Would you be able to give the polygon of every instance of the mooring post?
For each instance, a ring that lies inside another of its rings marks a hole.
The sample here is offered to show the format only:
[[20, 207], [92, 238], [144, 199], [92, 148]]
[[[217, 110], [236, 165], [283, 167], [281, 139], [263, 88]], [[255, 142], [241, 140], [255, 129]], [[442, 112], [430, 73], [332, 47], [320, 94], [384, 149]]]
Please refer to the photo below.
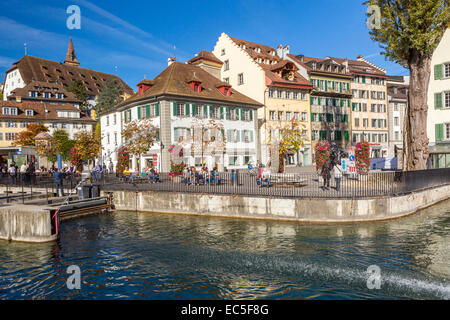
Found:
[[22, 202], [24, 205], [24, 190], [23, 179], [22, 182]]
[[48, 201], [49, 203], [48, 198], [48, 183], [44, 184], [46, 185], [46, 198], [47, 204], [49, 204]]

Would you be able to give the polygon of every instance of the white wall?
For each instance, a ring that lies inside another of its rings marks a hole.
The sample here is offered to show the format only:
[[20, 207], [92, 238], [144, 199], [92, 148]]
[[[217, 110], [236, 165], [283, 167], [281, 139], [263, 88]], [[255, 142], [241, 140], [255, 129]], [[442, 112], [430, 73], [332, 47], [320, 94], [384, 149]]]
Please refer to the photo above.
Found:
[[[434, 95], [435, 93], [440, 92], [450, 91], [450, 78], [435, 80], [434, 76], [434, 66], [437, 64], [450, 63], [450, 29], [447, 29], [440, 43], [434, 53], [431, 62], [431, 73], [428, 94], [428, 100], [427, 135], [430, 141], [430, 145], [434, 145], [436, 143], [435, 136], [435, 124], [440, 123], [450, 123], [450, 108], [443, 108], [440, 110], [435, 110]], [[444, 107], [444, 95], [442, 101]], [[445, 131], [444, 136], [445, 138]]]
[[4, 87], [3, 92], [3, 100], [7, 102], [7, 98], [15, 88], [22, 88], [26, 85], [23, 80], [18, 69], [15, 69], [6, 74], [6, 78]]

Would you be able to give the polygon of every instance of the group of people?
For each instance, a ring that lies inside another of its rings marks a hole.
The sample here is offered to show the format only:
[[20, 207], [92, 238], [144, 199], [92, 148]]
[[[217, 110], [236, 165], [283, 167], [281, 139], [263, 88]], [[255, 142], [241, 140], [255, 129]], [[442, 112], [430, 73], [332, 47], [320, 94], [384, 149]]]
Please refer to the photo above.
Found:
[[268, 187], [270, 187], [271, 175], [271, 171], [270, 167], [265, 166], [258, 160], [256, 165], [256, 169], [249, 161], [248, 166], [248, 172], [251, 176], [255, 175], [257, 176], [256, 180], [259, 187], [264, 187], [265, 184]]
[[221, 182], [221, 178], [216, 166], [210, 172], [206, 166], [203, 166], [199, 171], [193, 166], [190, 167], [184, 167], [182, 174], [183, 179], [182, 182], [186, 185], [195, 185], [206, 184], [210, 185], [214, 183], [214, 185], [219, 185]]
[[[153, 167], [145, 167], [141, 170], [140, 177], [144, 179], [146, 178], [153, 183], [156, 183], [160, 181], [159, 174], [156, 169], [156, 168], [152, 166]], [[124, 168], [123, 175], [122, 175], [125, 182], [134, 182], [139, 175], [139, 173], [134, 174], [134, 173], [130, 171], [128, 166]]]
[[5, 166], [1, 166], [1, 171], [3, 175], [9, 175], [12, 185], [17, 183], [18, 176], [20, 180], [24, 184], [36, 184], [36, 170], [34, 162], [30, 161], [28, 163], [24, 162], [20, 167], [14, 162], [11, 163], [9, 167]]

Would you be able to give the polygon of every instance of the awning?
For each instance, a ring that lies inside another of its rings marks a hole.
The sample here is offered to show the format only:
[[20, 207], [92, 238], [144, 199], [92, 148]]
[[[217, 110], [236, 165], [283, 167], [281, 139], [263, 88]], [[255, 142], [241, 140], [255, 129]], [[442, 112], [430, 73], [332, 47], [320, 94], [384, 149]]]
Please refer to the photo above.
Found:
[[450, 144], [443, 143], [445, 144], [437, 144], [429, 147], [429, 150], [430, 154], [446, 154], [450, 153]]

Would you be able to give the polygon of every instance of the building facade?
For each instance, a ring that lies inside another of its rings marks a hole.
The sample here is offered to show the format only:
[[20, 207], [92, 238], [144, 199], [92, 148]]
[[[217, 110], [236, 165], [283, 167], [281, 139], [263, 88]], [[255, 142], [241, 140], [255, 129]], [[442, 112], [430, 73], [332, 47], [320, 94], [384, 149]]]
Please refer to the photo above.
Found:
[[80, 112], [78, 108], [70, 104], [64, 104], [52, 105], [43, 103], [33, 102], [0, 101], [0, 148], [7, 148], [12, 146], [19, 132], [26, 130], [27, 126], [32, 123], [36, 124], [41, 123], [45, 125], [49, 128], [50, 135], [56, 130], [64, 130], [68, 133], [69, 139], [73, 139], [78, 132], [85, 131], [92, 131], [95, 121]]
[[64, 63], [53, 61], [27, 55], [23, 56], [19, 61], [15, 62], [11, 68], [6, 71], [4, 88], [3, 89], [3, 100], [8, 100], [10, 96], [17, 89], [23, 88], [31, 83], [36, 81], [40, 83], [47, 83], [53, 86], [56, 85], [62, 86], [66, 91], [73, 81], [77, 79], [81, 80], [88, 95], [88, 100], [91, 105], [95, 105], [96, 98], [108, 79], [113, 79], [122, 85], [125, 97], [130, 96], [134, 91], [123, 81], [118, 76], [80, 67], [80, 64], [76, 57], [72, 39], [70, 39], [69, 45]]
[[265, 106], [258, 111], [259, 143], [258, 158], [265, 164], [269, 163], [270, 146], [274, 141], [280, 139], [280, 131], [294, 121], [301, 125], [304, 145], [296, 154], [288, 152], [286, 159], [286, 165], [310, 165], [312, 161], [310, 126], [310, 108], [309, 101], [312, 85], [300, 74], [297, 66], [286, 59], [286, 55], [289, 51], [289, 47], [281, 47], [275, 48], [265, 45], [231, 37], [223, 32], [215, 45], [213, 52], [223, 63], [221, 74], [221, 79], [236, 88], [241, 92]]
[[[117, 106], [115, 110], [101, 115], [103, 161], [107, 162], [112, 161], [117, 167], [117, 152], [123, 145], [123, 137], [119, 137], [123, 129], [131, 120], [150, 119], [159, 132], [159, 138], [149, 151], [137, 157], [132, 155], [130, 168], [135, 171], [148, 167], [155, 167], [163, 173], [171, 170], [171, 156], [169, 149], [178, 144], [183, 147], [183, 162], [189, 166], [206, 165], [210, 170], [214, 167], [221, 169], [245, 169], [249, 162], [255, 164], [256, 160], [258, 140], [257, 129], [257, 110], [261, 104], [237, 91], [229, 84], [214, 76], [220, 73], [221, 62], [213, 54], [204, 52], [202, 58], [192, 59], [187, 63], [173, 62], [153, 80], [143, 80], [138, 85], [138, 92]], [[199, 131], [203, 132], [202, 128], [206, 128], [211, 121], [219, 124], [221, 130], [210, 128], [204, 131], [201, 142], [196, 140]], [[218, 145], [220, 141], [225, 141], [223, 146], [214, 150], [208, 148], [213, 145]], [[203, 123], [206, 127], [196, 126]]]
[[398, 167], [401, 168], [403, 161], [403, 139], [405, 115], [408, 101], [409, 77], [395, 76], [391, 76], [387, 78], [388, 101], [388, 116], [389, 138], [389, 144], [388, 157], [396, 157], [398, 160]]
[[441, 168], [450, 167], [450, 28], [446, 30], [438, 46], [434, 51], [431, 62], [431, 73], [428, 94], [428, 98], [427, 135], [429, 139], [430, 154], [429, 159], [428, 166], [432, 168]]
[[329, 58], [325, 59], [314, 58], [301, 55], [288, 54], [287, 57], [297, 65], [302, 72], [302, 74], [306, 74], [313, 87], [310, 98], [311, 110], [310, 116], [311, 124], [311, 133], [313, 145], [320, 140], [327, 140], [336, 144], [344, 148], [351, 144], [351, 127], [350, 123], [351, 111], [351, 97], [350, 84], [351, 76], [346, 65]]

